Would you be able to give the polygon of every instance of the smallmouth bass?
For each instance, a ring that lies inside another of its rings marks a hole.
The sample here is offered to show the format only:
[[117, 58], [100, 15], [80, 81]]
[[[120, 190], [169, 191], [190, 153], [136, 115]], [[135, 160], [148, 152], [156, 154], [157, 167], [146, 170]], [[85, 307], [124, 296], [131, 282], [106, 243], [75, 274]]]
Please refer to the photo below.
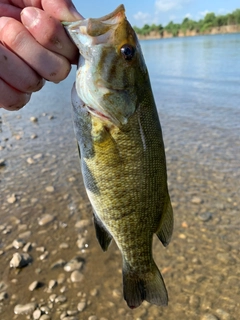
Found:
[[67, 31], [79, 49], [80, 55], [76, 79], [72, 92], [73, 116], [74, 127], [78, 144], [81, 161], [81, 169], [87, 193], [93, 208], [93, 215], [97, 238], [103, 250], [106, 251], [113, 237], [122, 254], [123, 262], [123, 290], [124, 298], [130, 308], [136, 308], [145, 300], [151, 303], [162, 306], [167, 305], [168, 301], [168, 294], [162, 277], [152, 257], [152, 245], [153, 235], [155, 233], [165, 247], [170, 241], [173, 229], [173, 214], [167, 184], [167, 176], [165, 154], [161, 128], [152, 92], [148, 73], [137, 37], [134, 31], [126, 18], [124, 6], [122, 5], [110, 14], [98, 19], [88, 19], [66, 24]]

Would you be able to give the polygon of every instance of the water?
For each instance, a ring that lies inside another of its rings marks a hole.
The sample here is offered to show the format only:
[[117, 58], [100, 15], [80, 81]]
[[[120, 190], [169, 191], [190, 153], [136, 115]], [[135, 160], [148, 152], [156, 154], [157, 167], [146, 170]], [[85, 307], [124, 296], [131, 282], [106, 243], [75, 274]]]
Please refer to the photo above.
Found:
[[192, 37], [145, 41], [142, 42], [142, 47], [149, 70], [156, 99], [158, 103], [159, 110], [167, 114], [191, 119], [195, 122], [214, 127], [230, 128], [236, 130], [240, 128], [240, 123], [238, 120], [240, 117], [240, 93], [239, 88], [240, 80], [240, 76], [238, 71], [240, 67], [240, 34], [232, 34], [230, 35], [221, 35]]
[[[29, 104], [22, 111], [11, 113], [0, 109], [3, 124], [0, 136], [0, 158], [5, 159], [7, 166], [0, 168], [0, 277], [6, 282], [9, 298], [0, 303], [1, 320], [13, 318], [13, 307], [18, 303], [27, 303], [32, 299], [45, 305], [51, 293], [62, 294], [59, 285], [50, 292], [46, 289], [49, 280], [58, 278], [63, 269], [51, 270], [50, 265], [60, 258], [68, 261], [73, 257], [79, 255], [85, 259], [84, 279], [79, 285], [67, 279], [64, 284], [66, 288], [63, 294], [68, 298], [68, 307], [53, 305], [50, 313], [53, 319], [59, 319], [59, 312], [65, 308], [74, 310], [83, 294], [91, 302], [78, 318], [86, 319], [93, 314], [107, 319], [134, 320], [176, 319], [199, 320], [208, 314], [215, 315], [220, 320], [229, 319], [236, 320], [240, 318], [239, 290], [240, 274], [240, 252], [239, 248], [240, 226], [239, 204], [240, 156], [240, 106], [239, 76], [240, 64], [240, 34], [141, 41], [150, 76], [163, 130], [167, 158], [169, 187], [175, 214], [175, 227], [172, 241], [165, 250], [155, 238], [153, 248], [155, 260], [163, 274], [169, 294], [169, 305], [166, 309], [146, 304], [134, 311], [129, 311], [122, 298], [121, 259], [119, 252], [114, 244], [103, 254], [95, 238], [92, 223], [83, 233], [76, 230], [75, 223], [83, 219], [91, 220], [91, 209], [83, 187], [75, 139], [72, 126], [70, 93], [75, 74], [75, 67], [66, 80], [57, 85], [49, 83], [39, 92], [34, 94]], [[9, 269], [9, 262], [15, 249], [10, 248], [13, 241], [25, 230], [31, 230], [30, 242], [35, 243], [31, 253], [34, 262], [19, 273]], [[54, 222], [42, 227], [37, 224], [38, 219], [47, 213], [55, 217]], [[45, 247], [50, 256], [41, 261], [35, 247]], [[44, 286], [33, 292], [29, 292], [28, 287], [37, 278]], [[85, 250], [77, 248], [76, 243], [80, 236], [86, 237], [87, 245]], [[7, 200], [13, 193], [17, 200], [11, 205]], [[54, 193], [46, 192], [46, 186], [54, 186]], [[59, 249], [60, 243], [67, 243], [69, 249]], [[29, 116], [37, 116], [38, 122], [32, 123]], [[37, 139], [31, 139], [31, 134], [37, 134]], [[26, 161], [30, 158], [34, 161], [31, 165]], [[98, 294], [93, 295], [93, 288]]]

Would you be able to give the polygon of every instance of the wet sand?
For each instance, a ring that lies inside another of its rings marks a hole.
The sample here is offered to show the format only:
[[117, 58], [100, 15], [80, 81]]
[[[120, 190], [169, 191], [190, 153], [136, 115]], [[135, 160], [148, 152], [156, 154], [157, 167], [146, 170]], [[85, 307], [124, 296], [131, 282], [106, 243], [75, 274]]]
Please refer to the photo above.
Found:
[[[200, 123], [193, 123], [191, 119], [160, 115], [165, 143], [168, 167], [169, 187], [175, 214], [175, 226], [173, 238], [170, 245], [165, 249], [155, 237], [153, 249], [155, 260], [163, 275], [169, 294], [169, 306], [162, 308], [144, 302], [141, 307], [131, 310], [127, 307], [122, 295], [121, 256], [114, 242], [106, 253], [102, 252], [96, 240], [92, 223], [92, 212], [83, 185], [69, 107], [45, 113], [41, 109], [27, 112], [2, 112], [2, 131], [0, 135], [0, 157], [3, 161], [0, 167], [0, 314], [1, 320], [18, 319], [66, 319], [113, 320], [117, 319], [152, 320], [159, 319], [172, 320], [181, 319], [198, 320], [240, 320], [240, 257], [239, 253], [240, 221], [239, 211], [240, 177], [239, 167], [240, 159], [240, 147], [239, 136], [235, 130], [204, 126]], [[16, 252], [26, 253], [31, 257], [26, 262], [26, 266], [19, 268], [10, 267], [10, 262]], [[30, 116], [38, 118], [36, 122], [30, 120]]]

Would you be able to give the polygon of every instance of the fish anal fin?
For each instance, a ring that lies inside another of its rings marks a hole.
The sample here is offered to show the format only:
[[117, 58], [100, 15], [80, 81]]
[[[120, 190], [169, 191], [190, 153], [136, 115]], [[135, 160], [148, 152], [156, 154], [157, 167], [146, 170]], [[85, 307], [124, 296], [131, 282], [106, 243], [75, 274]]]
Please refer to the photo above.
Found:
[[108, 248], [112, 239], [112, 237], [111, 235], [101, 221], [97, 216], [95, 212], [93, 215], [94, 219], [94, 223], [96, 234], [96, 236], [101, 247], [104, 252], [107, 251]]
[[166, 288], [163, 279], [154, 261], [151, 270], [152, 271], [145, 274], [143, 273], [133, 272], [129, 267], [125, 261], [123, 267], [123, 288], [124, 298], [126, 301], [128, 306], [133, 309], [141, 305], [141, 303], [145, 300], [153, 304], [160, 306], [166, 306], [168, 303], [168, 296]]
[[157, 231], [156, 230], [156, 234], [159, 239], [165, 247], [169, 244], [173, 231], [173, 222], [174, 224], [173, 215], [173, 211], [169, 195], [166, 198], [165, 202], [161, 219], [159, 227]]

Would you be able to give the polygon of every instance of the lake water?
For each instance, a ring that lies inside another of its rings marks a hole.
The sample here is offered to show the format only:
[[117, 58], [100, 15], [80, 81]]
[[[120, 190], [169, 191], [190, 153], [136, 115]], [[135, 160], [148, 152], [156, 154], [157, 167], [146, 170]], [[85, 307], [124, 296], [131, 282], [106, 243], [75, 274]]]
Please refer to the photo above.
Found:
[[[88, 301], [85, 310], [79, 313], [79, 319], [86, 319], [95, 314], [97, 319], [142, 320], [174, 320], [178, 319], [195, 320], [240, 320], [240, 245], [240, 215], [239, 211], [240, 179], [240, 34], [232, 34], [143, 41], [141, 43], [162, 125], [167, 157], [169, 187], [175, 215], [174, 237], [167, 249], [163, 248], [155, 238], [153, 247], [155, 259], [163, 274], [169, 294], [169, 305], [166, 309], [146, 304], [134, 311], [129, 311], [122, 298], [121, 259], [119, 252], [114, 244], [103, 255], [96, 240], [91, 222], [91, 209], [83, 187], [71, 117], [70, 91], [76, 74], [74, 68], [68, 78], [59, 84], [47, 83], [41, 91], [34, 94], [29, 104], [18, 112], [8, 112], [0, 109], [2, 128], [0, 135], [0, 159], [5, 159], [6, 166], [0, 168], [0, 278], [0, 292], [6, 290], [8, 298], [0, 302], [0, 319], [13, 319], [13, 307], [18, 303], [22, 304], [33, 301], [49, 308], [52, 319], [59, 319], [60, 313], [67, 309], [74, 310], [81, 299]], [[9, 268], [9, 262], [16, 249], [12, 248], [12, 241], [30, 230], [27, 241], [33, 244], [31, 254], [34, 262], [19, 273]], [[84, 259], [83, 279], [80, 284], [73, 282], [62, 267], [52, 270], [51, 266], [58, 258], [67, 261], [79, 255]], [[66, 296], [67, 302], [63, 305], [50, 303], [49, 298], [52, 293]], [[65, 281], [52, 289], [47, 288], [49, 279], [58, 279], [59, 273], [65, 275]], [[37, 221], [47, 213], [55, 220], [43, 226]], [[89, 225], [83, 233], [75, 225], [83, 219], [89, 220]], [[28, 287], [35, 279], [41, 282], [40, 289], [30, 292]], [[33, 115], [39, 120], [34, 124], [28, 119]], [[42, 252], [47, 252], [46, 257], [41, 259]], [[84, 249], [79, 245], [79, 241], [84, 243]]]

